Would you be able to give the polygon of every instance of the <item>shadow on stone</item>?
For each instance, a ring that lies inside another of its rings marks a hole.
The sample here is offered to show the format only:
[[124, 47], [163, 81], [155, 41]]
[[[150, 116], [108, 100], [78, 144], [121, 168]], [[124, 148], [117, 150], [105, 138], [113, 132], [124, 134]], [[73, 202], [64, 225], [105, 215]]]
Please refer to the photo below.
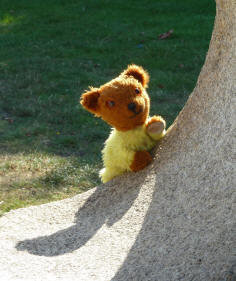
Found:
[[[191, 185], [187, 186], [183, 184], [181, 171], [179, 171], [179, 177], [177, 179], [175, 171], [168, 175], [168, 181], [164, 172], [156, 176], [155, 190], [148, 210], [141, 229], [127, 257], [111, 281], [136, 280], [195, 280], [236, 281], [236, 259], [234, 248], [236, 240], [234, 235], [235, 231], [233, 200], [233, 191], [230, 185], [224, 184], [220, 187], [218, 182], [214, 181], [217, 171], [210, 173], [202, 165], [202, 169], [198, 169], [199, 176], [202, 182], [190, 179]], [[203, 180], [207, 177], [212, 183], [211, 189], [207, 190]], [[185, 168], [185, 173], [194, 168], [196, 164], [193, 160], [192, 165]], [[224, 273], [222, 279], [220, 272]], [[173, 184], [168, 186], [167, 182]], [[234, 267], [230, 268], [233, 263]], [[169, 165], [169, 169], [173, 168]]]
[[139, 193], [142, 183], [139, 183], [139, 185], [125, 186], [119, 188], [114, 184], [112, 187], [111, 185], [98, 187], [96, 189], [81, 208], [78, 211], [75, 216], [75, 225], [63, 230], [61, 230], [51, 235], [39, 237], [33, 239], [21, 241], [17, 243], [16, 248], [19, 251], [25, 251], [25, 250], [34, 255], [45, 256], [57, 256], [72, 252], [78, 249], [91, 239], [102, 226], [104, 224], [111, 226], [116, 222], [121, 219], [130, 208], [137, 197]]

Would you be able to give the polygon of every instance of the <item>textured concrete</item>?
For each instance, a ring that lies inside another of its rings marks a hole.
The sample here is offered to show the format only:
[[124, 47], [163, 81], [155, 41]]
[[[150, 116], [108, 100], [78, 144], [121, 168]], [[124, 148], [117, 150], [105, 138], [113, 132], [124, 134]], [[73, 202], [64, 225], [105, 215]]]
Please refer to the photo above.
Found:
[[69, 199], [44, 205], [21, 209], [8, 213], [0, 219], [0, 280], [114, 280], [147, 280], [166, 281], [173, 280], [196, 281], [223, 281], [236, 280], [236, 228], [235, 167], [233, 151], [235, 147], [235, 109], [236, 77], [236, 0], [219, 0], [215, 27], [206, 61], [198, 80], [195, 90], [160, 146], [155, 152], [155, 160], [151, 166], [137, 174], [128, 174], [83, 194]]

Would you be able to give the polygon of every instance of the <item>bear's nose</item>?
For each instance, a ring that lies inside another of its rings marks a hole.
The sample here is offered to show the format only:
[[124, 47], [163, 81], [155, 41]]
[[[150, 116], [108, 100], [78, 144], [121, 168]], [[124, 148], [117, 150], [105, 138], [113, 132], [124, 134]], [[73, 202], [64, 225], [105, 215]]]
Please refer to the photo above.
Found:
[[136, 104], [134, 103], [129, 103], [128, 105], [128, 109], [132, 111], [133, 112], [137, 112], [135, 111], [136, 107]]

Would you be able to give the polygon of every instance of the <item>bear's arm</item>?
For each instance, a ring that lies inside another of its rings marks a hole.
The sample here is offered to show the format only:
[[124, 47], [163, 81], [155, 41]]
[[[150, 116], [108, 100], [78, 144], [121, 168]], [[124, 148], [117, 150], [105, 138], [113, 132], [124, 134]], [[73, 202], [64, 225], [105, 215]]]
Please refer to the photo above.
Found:
[[164, 119], [160, 116], [151, 116], [153, 117], [149, 118], [146, 124], [146, 131], [149, 136], [153, 139], [156, 140], [158, 140], [165, 136], [166, 132], [165, 127], [166, 129], [166, 123]]

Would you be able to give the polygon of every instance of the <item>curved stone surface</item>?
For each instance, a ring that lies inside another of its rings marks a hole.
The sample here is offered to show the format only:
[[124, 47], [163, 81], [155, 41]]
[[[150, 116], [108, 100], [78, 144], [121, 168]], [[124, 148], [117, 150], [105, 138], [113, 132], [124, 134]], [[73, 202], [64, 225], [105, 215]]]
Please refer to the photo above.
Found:
[[178, 280], [193, 281], [208, 280], [223, 281], [236, 280], [236, 248], [235, 167], [233, 148], [235, 144], [235, 110], [236, 76], [236, 0], [218, 0], [216, 21], [208, 54], [196, 86], [187, 103], [155, 153], [155, 160], [151, 166], [139, 173], [128, 174], [80, 195], [58, 202], [11, 211], [0, 219], [0, 272], [1, 280], [114, 280], [156, 280], [161, 281]]

